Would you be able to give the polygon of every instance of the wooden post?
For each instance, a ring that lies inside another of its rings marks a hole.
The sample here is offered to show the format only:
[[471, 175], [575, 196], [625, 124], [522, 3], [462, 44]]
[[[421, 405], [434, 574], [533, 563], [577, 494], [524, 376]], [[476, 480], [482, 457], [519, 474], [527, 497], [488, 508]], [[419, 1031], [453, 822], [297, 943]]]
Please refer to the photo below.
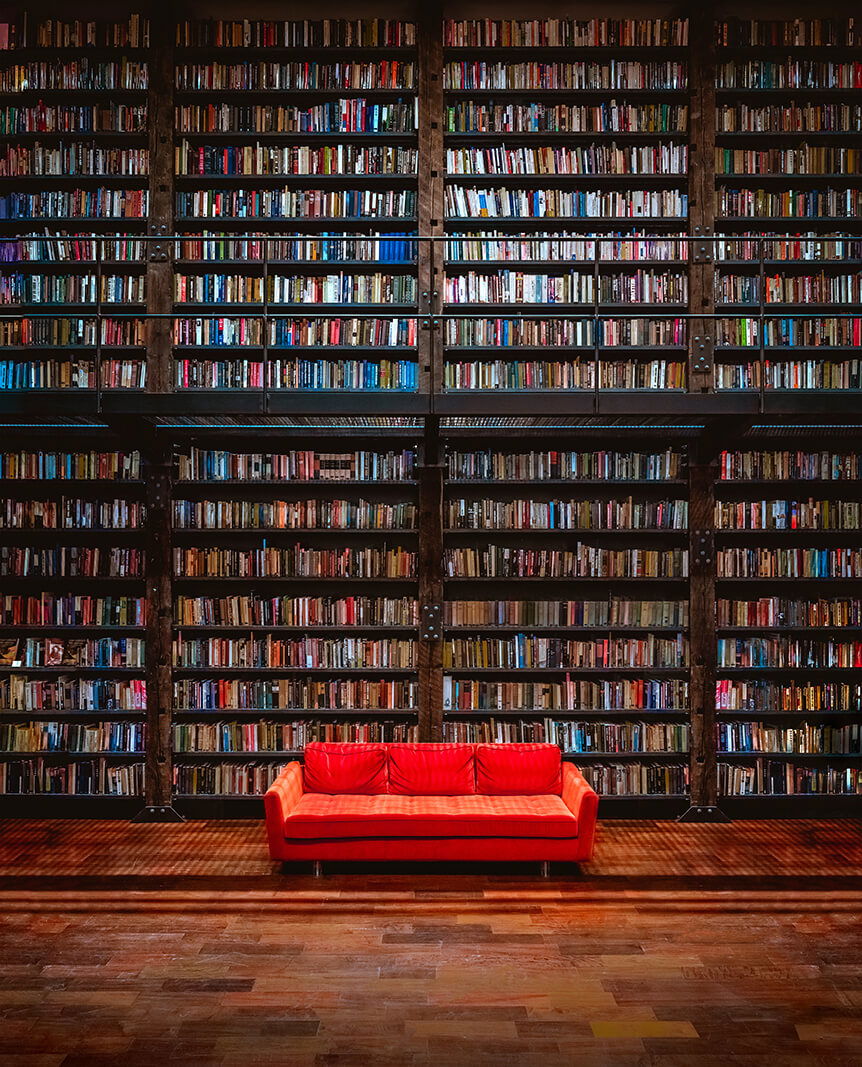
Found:
[[442, 268], [444, 251], [440, 239], [444, 233], [443, 216], [443, 180], [445, 161], [443, 153], [443, 100], [442, 5], [439, 0], [420, 0], [417, 5], [417, 26], [419, 49], [418, 94], [419, 116], [418, 144], [419, 164], [417, 223], [420, 236], [439, 240], [421, 240], [418, 252], [419, 325], [418, 336], [419, 379], [421, 391], [433, 394], [442, 390], [441, 338], [442, 328], [439, 314], [441, 305], [443, 273]]
[[689, 234], [693, 239], [689, 241], [689, 391], [694, 392], [713, 392], [714, 388], [715, 308], [715, 259], [714, 236], [715, 205], [715, 69], [714, 19], [711, 2], [704, 2], [690, 17], [689, 82]]
[[717, 462], [695, 446], [689, 465], [689, 549], [690, 771], [691, 806], [679, 819], [688, 822], [728, 821], [717, 805], [716, 711], [715, 704], [716, 662], [716, 572], [714, 538], [715, 483], [718, 471]]
[[145, 453], [147, 520], [146, 554], [147, 624], [146, 662], [147, 706], [146, 778], [145, 808], [136, 816], [135, 821], [160, 822], [185, 821], [172, 806], [172, 747], [171, 724], [173, 701], [172, 672], [173, 606], [172, 591], [172, 453], [158, 445], [151, 445]]
[[[174, 17], [170, 8], [154, 6], [150, 20], [151, 46], [149, 68], [148, 116], [150, 175], [149, 194], [150, 198], [148, 227], [146, 292], [148, 316], [169, 315], [173, 309], [173, 243], [170, 239], [174, 228], [174, 149], [172, 132], [174, 128]], [[172, 321], [168, 318], [150, 318], [146, 333], [148, 350], [147, 391], [161, 393], [172, 389]]]
[[426, 421], [423, 462], [419, 469], [419, 594], [420, 622], [418, 656], [419, 712], [419, 735], [421, 741], [440, 741], [442, 736], [443, 670], [442, 666], [443, 622], [443, 466], [439, 461], [439, 429], [437, 417], [429, 416]]

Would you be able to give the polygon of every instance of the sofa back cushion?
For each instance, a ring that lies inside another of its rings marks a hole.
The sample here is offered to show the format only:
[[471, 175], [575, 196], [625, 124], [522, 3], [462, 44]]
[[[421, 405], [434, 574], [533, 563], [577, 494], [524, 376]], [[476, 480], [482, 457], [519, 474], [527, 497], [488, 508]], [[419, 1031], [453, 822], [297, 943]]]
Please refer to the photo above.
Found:
[[481, 744], [476, 746], [476, 771], [477, 793], [489, 795], [536, 795], [545, 794], [562, 795], [561, 751], [558, 746], [550, 744], [501, 743], [497, 744]]
[[306, 747], [304, 757], [304, 788], [306, 792], [332, 794], [359, 794], [364, 795], [388, 793], [388, 782], [386, 744], [311, 742]]
[[391, 794], [452, 796], [476, 793], [474, 761], [475, 745], [452, 743], [448, 744], [422, 743], [416, 744], [392, 743], [388, 745], [389, 763], [389, 790]]

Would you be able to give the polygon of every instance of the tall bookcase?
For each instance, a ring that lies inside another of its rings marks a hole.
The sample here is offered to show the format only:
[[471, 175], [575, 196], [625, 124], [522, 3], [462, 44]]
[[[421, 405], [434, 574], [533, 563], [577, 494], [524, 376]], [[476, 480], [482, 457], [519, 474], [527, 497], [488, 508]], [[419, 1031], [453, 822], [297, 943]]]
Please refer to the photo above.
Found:
[[29, 437], [0, 453], [2, 547], [0, 551], [0, 751], [0, 794], [28, 793], [42, 805], [39, 810], [62, 814], [64, 794], [77, 794], [93, 812], [132, 814], [141, 808], [145, 789], [146, 714], [147, 706], [146, 647], [147, 598], [145, 588], [147, 550], [143, 535], [148, 515], [141, 452], [107, 445], [104, 434], [79, 435], [62, 450], [51, 447], [57, 436]]

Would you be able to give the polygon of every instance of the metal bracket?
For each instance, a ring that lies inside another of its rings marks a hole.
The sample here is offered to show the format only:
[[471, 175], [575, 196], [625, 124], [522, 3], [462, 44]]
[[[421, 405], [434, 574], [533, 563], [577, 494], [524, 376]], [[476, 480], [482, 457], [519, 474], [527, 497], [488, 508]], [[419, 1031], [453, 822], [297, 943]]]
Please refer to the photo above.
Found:
[[707, 805], [691, 805], [684, 813], [679, 816], [676, 821], [682, 823], [728, 823], [732, 821], [719, 807]]
[[138, 814], [133, 817], [131, 821], [137, 823], [182, 823], [186, 821], [185, 817], [169, 804], [167, 805], [146, 805]]
[[422, 640], [427, 641], [439, 640], [442, 636], [442, 625], [441, 604], [423, 604], [420, 608], [420, 617], [421, 623], [420, 636]]
[[707, 335], [697, 335], [692, 338], [691, 353], [692, 373], [710, 373], [713, 368], [713, 338]]
[[693, 556], [692, 563], [701, 566], [707, 566], [711, 564], [714, 556], [714, 540], [712, 530], [693, 529], [692, 534], [692, 542]]

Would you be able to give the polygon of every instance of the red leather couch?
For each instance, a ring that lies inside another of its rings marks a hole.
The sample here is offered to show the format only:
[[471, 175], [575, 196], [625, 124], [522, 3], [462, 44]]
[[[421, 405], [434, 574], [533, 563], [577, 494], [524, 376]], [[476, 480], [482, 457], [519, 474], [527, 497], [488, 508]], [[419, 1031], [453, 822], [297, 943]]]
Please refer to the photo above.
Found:
[[312, 743], [306, 748], [304, 766], [292, 761], [265, 794], [266, 825], [271, 858], [283, 861], [386, 861], [401, 860], [582, 861], [591, 857], [599, 798], [572, 763], [562, 762], [559, 747], [548, 744], [416, 744]]

